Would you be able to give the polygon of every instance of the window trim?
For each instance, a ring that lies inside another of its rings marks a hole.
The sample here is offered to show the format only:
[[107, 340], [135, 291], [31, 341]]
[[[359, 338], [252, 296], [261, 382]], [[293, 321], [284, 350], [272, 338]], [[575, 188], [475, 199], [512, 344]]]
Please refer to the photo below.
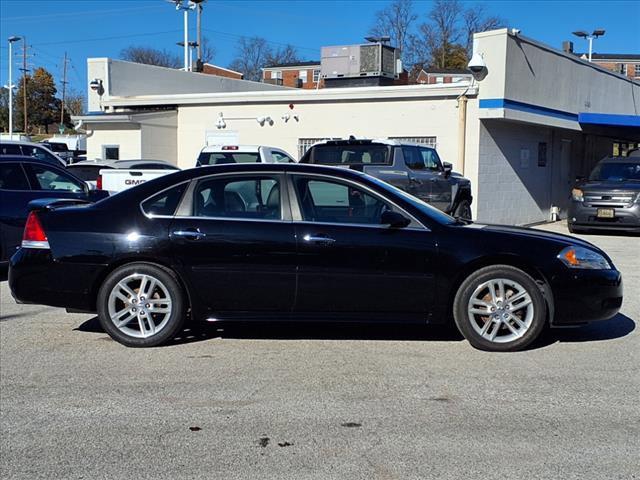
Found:
[[[101, 146], [102, 154], [102, 158], [105, 160], [113, 160], [115, 161], [120, 160], [120, 144], [102, 144]], [[106, 156], [106, 149], [108, 148], [117, 148], [118, 150], [118, 158], [116, 159], [107, 159]]]
[[300, 203], [299, 199], [295, 190], [294, 177], [301, 176], [299, 177], [330, 179], [339, 183], [343, 182], [365, 191], [376, 198], [392, 205], [396, 211], [404, 215], [411, 220], [411, 224], [401, 230], [407, 230], [432, 231], [426, 225], [395, 202], [375, 191], [367, 185], [347, 179], [326, 174], [310, 173], [287, 172], [288, 196], [289, 194], [292, 217], [293, 221], [297, 224], [328, 225], [337, 226], [362, 227], [369, 227], [387, 230], [390, 228], [384, 225], [352, 223], [308, 221], [303, 219]]

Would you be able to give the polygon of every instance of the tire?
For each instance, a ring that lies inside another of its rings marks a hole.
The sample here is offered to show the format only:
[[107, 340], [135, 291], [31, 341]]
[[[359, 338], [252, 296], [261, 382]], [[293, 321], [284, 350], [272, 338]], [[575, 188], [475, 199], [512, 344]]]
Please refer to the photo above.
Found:
[[472, 220], [472, 215], [471, 211], [470, 202], [466, 199], [459, 202], [459, 203], [455, 209], [453, 216], [468, 220]]
[[[502, 352], [522, 350], [537, 338], [544, 328], [547, 317], [547, 306], [541, 290], [533, 278], [520, 269], [506, 265], [494, 265], [477, 270], [462, 283], [456, 294], [453, 307], [455, 323], [462, 334], [474, 348], [489, 351]], [[505, 296], [508, 301], [504, 302]]]
[[572, 226], [573, 225], [568, 224], [568, 231], [573, 234], [587, 233], [588, 231], [588, 229], [580, 228]]
[[185, 295], [175, 275], [170, 270], [148, 263], [132, 263], [121, 267], [109, 274], [100, 289], [97, 298], [97, 310], [100, 323], [106, 332], [116, 341], [128, 347], [152, 347], [160, 345], [172, 338], [180, 331], [184, 323], [186, 315]]

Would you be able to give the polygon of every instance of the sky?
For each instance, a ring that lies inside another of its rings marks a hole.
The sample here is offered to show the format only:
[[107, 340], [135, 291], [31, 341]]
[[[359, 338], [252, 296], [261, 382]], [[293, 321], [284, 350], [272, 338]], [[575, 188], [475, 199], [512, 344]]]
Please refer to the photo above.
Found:
[[[183, 17], [170, 2], [162, 0], [0, 0], [0, 85], [8, 84], [8, 37], [15, 35], [26, 37], [28, 48], [28, 68], [42, 66], [51, 72], [59, 83], [62, 76], [63, 57], [66, 51], [69, 58], [67, 78], [71, 89], [84, 94], [87, 88], [86, 59], [92, 57], [118, 57], [122, 49], [132, 46], [149, 46], [182, 54], [175, 42], [182, 41]], [[361, 43], [373, 23], [375, 12], [385, 7], [389, 2], [385, 0], [326, 1], [322, 0], [207, 0], [202, 18], [203, 34], [216, 49], [215, 63], [225, 67], [233, 60], [238, 39], [242, 36], [259, 36], [268, 40], [274, 48], [292, 43], [304, 59], [319, 60], [321, 46]], [[483, 2], [464, 1], [464, 5], [483, 4], [486, 13], [503, 17], [509, 27], [520, 29], [523, 35], [560, 49], [563, 40], [574, 40], [575, 51], [587, 51], [587, 41], [570, 35], [576, 30], [606, 29], [606, 35], [594, 41], [594, 53], [640, 53], [640, 0], [566, 1], [541, 1], [495, 0]], [[420, 23], [424, 21], [433, 1], [414, 1]], [[14, 44], [14, 82], [22, 63], [22, 41]], [[190, 16], [191, 39], [195, 41], [195, 15]]]

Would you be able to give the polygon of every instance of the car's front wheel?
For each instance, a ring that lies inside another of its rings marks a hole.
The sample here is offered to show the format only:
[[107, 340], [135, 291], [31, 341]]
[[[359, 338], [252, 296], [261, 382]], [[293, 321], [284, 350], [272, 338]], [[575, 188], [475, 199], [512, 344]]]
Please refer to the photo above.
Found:
[[130, 347], [149, 347], [158, 346], [174, 336], [182, 327], [185, 317], [185, 304], [183, 291], [175, 275], [170, 271], [155, 265], [146, 263], [133, 263], [116, 269], [106, 278], [98, 294], [97, 309], [100, 322], [105, 331], [116, 341]]
[[471, 344], [478, 349], [492, 351], [515, 351], [523, 349], [536, 339], [544, 327], [547, 315], [547, 307], [542, 293], [535, 280], [522, 270], [508, 265], [495, 265], [480, 269], [469, 276], [460, 286], [454, 299], [454, 319], [459, 330]]

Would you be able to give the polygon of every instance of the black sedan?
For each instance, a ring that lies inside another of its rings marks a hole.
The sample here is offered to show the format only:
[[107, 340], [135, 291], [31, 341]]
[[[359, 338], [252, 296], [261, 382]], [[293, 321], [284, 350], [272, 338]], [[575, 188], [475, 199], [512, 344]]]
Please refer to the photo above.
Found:
[[28, 204], [33, 200], [43, 198], [69, 199], [84, 200], [88, 201], [99, 198], [103, 198], [107, 195], [99, 192], [90, 191], [88, 185], [80, 179], [66, 171], [63, 167], [54, 165], [45, 160], [23, 156], [8, 156], [0, 155], [0, 281], [6, 280], [6, 273], [9, 259], [20, 245], [28, 213]]
[[111, 337], [130, 347], [158, 346], [176, 335], [186, 320], [306, 320], [441, 323], [453, 321], [474, 347], [505, 352], [524, 348], [537, 337], [545, 325], [574, 325], [613, 317], [622, 304], [622, 279], [609, 257], [595, 246], [575, 238], [514, 227], [482, 225], [454, 219], [398, 189], [365, 174], [339, 168], [291, 164], [240, 164], [191, 169], [161, 177], [89, 206], [60, 208], [44, 205], [30, 213], [21, 248], [11, 259], [9, 279], [12, 292], [17, 301], [65, 307], [77, 311], [97, 312], [102, 325]]

